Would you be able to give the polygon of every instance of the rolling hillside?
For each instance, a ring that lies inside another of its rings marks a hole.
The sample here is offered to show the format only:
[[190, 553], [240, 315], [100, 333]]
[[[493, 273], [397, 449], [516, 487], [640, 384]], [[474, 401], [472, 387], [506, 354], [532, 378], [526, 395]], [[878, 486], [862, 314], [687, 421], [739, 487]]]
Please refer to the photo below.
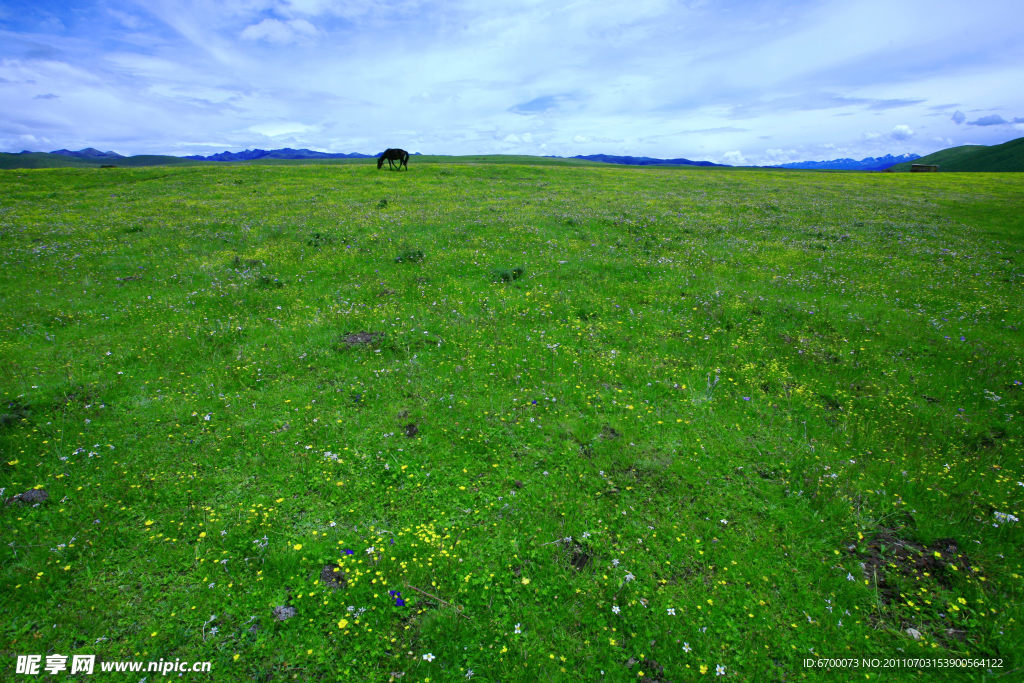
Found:
[[77, 156], [59, 153], [24, 152], [20, 153], [0, 153], [0, 169], [39, 168], [96, 168], [107, 165], [126, 167], [134, 167], [164, 165], [180, 165], [201, 163], [188, 159], [164, 155], [141, 155], [126, 157], [90, 156]]
[[955, 147], [939, 151], [916, 160], [891, 167], [890, 171], [910, 171], [912, 164], [931, 164], [938, 165], [941, 172], [1003, 172], [1024, 171], [1024, 138], [1019, 138], [996, 146], [970, 145]]
[[21, 153], [0, 153], [0, 169], [38, 168], [79, 167], [88, 167], [100, 165], [79, 158], [41, 152], [23, 152]]

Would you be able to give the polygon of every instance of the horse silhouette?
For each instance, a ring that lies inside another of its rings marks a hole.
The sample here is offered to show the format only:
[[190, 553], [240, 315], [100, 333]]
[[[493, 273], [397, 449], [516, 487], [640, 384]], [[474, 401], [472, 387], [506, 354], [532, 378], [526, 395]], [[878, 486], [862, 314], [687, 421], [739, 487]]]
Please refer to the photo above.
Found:
[[377, 166], [378, 170], [382, 168], [384, 161], [387, 160], [389, 164], [389, 169], [395, 169], [394, 162], [398, 162], [397, 170], [401, 170], [403, 164], [408, 171], [407, 163], [410, 155], [405, 150], [393, 148], [387, 148], [377, 160]]

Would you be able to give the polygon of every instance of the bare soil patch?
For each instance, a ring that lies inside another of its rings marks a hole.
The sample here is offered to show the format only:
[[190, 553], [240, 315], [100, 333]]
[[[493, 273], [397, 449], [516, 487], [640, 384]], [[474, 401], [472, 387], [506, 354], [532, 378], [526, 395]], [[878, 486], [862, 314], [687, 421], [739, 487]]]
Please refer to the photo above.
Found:
[[385, 335], [380, 332], [364, 332], [349, 333], [341, 338], [341, 342], [348, 348], [354, 348], [367, 345], [379, 346]]

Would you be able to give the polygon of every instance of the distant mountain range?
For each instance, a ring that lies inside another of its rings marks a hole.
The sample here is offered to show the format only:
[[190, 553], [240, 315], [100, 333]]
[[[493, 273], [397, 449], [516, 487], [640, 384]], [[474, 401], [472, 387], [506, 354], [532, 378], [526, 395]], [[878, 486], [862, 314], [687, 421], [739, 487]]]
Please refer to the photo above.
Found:
[[[49, 154], [53, 154], [66, 156], [83, 159], [120, 159], [124, 156], [112, 151], [102, 152], [92, 147], [76, 151], [64, 149], [54, 151]], [[30, 154], [32, 152], [24, 151], [20, 154]]]
[[769, 166], [769, 168], [779, 168], [820, 170], [880, 171], [900, 163], [908, 162], [919, 159], [919, 155], [913, 154], [904, 154], [896, 156], [890, 154], [883, 157], [867, 157], [858, 161], [850, 158], [835, 159], [828, 161], [807, 161], [787, 163], [775, 166]]
[[376, 155], [355, 153], [347, 154], [332, 154], [305, 149], [247, 150], [240, 152], [224, 152], [207, 156], [195, 155], [184, 157], [164, 155], [146, 155], [124, 156], [112, 151], [104, 152], [91, 147], [75, 151], [63, 149], [47, 153], [24, 150], [18, 154], [0, 153], [0, 169], [33, 168], [122, 166], [131, 167], [166, 165], [185, 165], [208, 162], [219, 162], [273, 160], [353, 159], [375, 158]]
[[191, 160], [173, 156], [149, 155], [124, 156], [114, 152], [102, 152], [93, 148], [87, 148], [82, 150], [74, 151], [63, 149], [48, 153], [25, 151], [16, 154], [0, 153], [0, 169], [43, 168], [95, 168], [108, 166], [133, 167], [164, 165], [185, 165], [199, 163]]
[[616, 164], [633, 165], [688, 165], [708, 167], [715, 166], [724, 166], [726, 165], [705, 161], [694, 161], [683, 158], [667, 159], [645, 157], [619, 156], [600, 154], [594, 154], [592, 155], [577, 155], [570, 158]]
[[373, 155], [358, 153], [328, 153], [315, 151], [307, 149], [298, 149], [284, 148], [269, 151], [260, 149], [246, 150], [239, 152], [230, 152], [226, 151], [208, 156], [191, 155], [184, 158], [202, 161], [216, 161], [220, 162], [249, 161], [260, 159], [322, 159], [375, 158], [379, 155]]
[[[765, 168], [778, 168], [823, 170], [879, 171], [899, 163], [919, 159], [918, 155], [906, 154], [895, 156], [890, 154], [883, 157], [869, 157], [859, 160], [847, 158], [824, 161], [807, 161], [795, 162], [774, 166], [768, 166]], [[667, 159], [599, 154], [592, 155], [578, 155], [570, 158], [616, 164], [637, 165], [687, 165], [707, 167], [724, 167], [728, 165], [704, 161], [695, 161], [683, 158]]]
[[[244, 162], [266, 160], [371, 159], [378, 155], [356, 153], [328, 153], [305, 149], [247, 150], [240, 152], [221, 152], [207, 156], [197, 155], [182, 157], [163, 155], [147, 155], [125, 156], [112, 151], [101, 151], [92, 147], [75, 151], [62, 149], [47, 153], [24, 151], [17, 154], [0, 153], [0, 169], [72, 167], [182, 165], [210, 162]], [[858, 160], [846, 158], [827, 161], [802, 161], [763, 168], [865, 171], [909, 171], [912, 163], [938, 165], [940, 171], [1024, 171], [1024, 137], [1009, 142], [992, 146], [973, 145], [950, 148], [922, 157], [915, 154], [889, 155]], [[629, 165], [680, 165], [706, 167], [726, 167], [709, 161], [695, 161], [683, 158], [666, 159], [598, 154], [548, 158], [567, 159]], [[432, 157], [431, 161], [442, 161], [447, 157]]]

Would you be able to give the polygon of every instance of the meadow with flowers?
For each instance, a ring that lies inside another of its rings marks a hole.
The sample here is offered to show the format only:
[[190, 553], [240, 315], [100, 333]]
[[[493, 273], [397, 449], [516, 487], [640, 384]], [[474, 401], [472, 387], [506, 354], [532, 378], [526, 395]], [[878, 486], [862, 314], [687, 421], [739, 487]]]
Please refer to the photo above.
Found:
[[[213, 680], [789, 680], [830, 675], [887, 680], [1011, 680], [1021, 676], [1024, 614], [1024, 462], [1024, 178], [1019, 174], [861, 174], [606, 166], [523, 159], [424, 159], [398, 174], [355, 163], [0, 171], [0, 489], [3, 676], [12, 678], [15, 654], [94, 654], [103, 660], [210, 660]], [[914, 659], [901, 669], [808, 667], [805, 660]], [[934, 663], [960, 657], [984, 662], [963, 669]]]

